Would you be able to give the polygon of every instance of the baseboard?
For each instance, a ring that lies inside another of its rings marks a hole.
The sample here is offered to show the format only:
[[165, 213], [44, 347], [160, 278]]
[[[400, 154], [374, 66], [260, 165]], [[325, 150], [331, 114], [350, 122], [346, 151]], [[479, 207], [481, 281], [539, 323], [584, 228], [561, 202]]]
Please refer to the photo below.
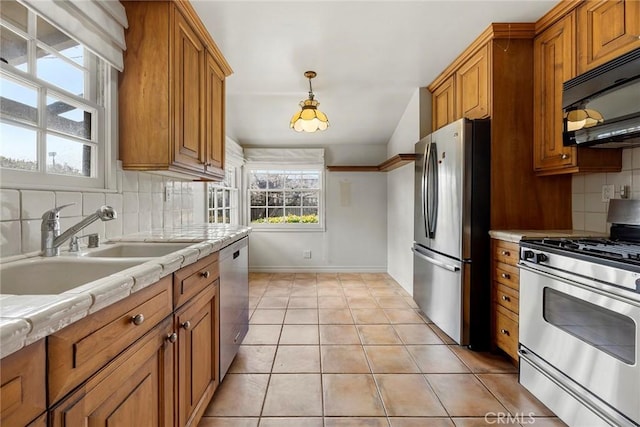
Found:
[[331, 266], [312, 266], [308, 267], [304, 266], [249, 266], [249, 272], [262, 273], [294, 273], [298, 272], [313, 273], [387, 273], [387, 267], [371, 266], [345, 266], [341, 267]]

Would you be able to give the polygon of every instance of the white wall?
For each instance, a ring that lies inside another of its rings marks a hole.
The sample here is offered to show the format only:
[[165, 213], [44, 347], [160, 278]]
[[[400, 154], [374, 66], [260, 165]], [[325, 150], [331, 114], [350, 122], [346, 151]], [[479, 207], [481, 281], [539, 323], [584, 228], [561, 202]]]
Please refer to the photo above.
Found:
[[572, 206], [573, 228], [577, 230], [593, 231], [605, 233], [609, 232], [610, 225], [606, 221], [608, 202], [601, 202], [602, 185], [611, 184], [615, 185], [615, 198], [620, 198], [620, 186], [625, 185], [630, 186], [633, 199], [640, 199], [640, 147], [623, 149], [622, 171], [618, 173], [597, 173], [573, 175], [572, 180]]
[[[78, 234], [83, 235], [97, 232], [104, 240], [122, 235], [159, 228], [172, 228], [187, 224], [204, 222], [204, 183], [183, 181], [148, 173], [117, 170], [118, 192], [35, 190], [29, 190], [18, 187], [0, 189], [0, 256], [4, 257], [40, 251], [40, 236], [41, 216], [46, 210], [69, 203], [76, 203], [60, 212], [62, 231], [95, 211], [101, 205], [110, 205], [117, 211], [118, 219], [107, 222], [97, 221]], [[169, 189], [171, 196], [169, 201], [164, 200], [165, 188]]]
[[[250, 241], [249, 262], [251, 271], [324, 271], [387, 272], [386, 254], [387, 240], [387, 185], [385, 173], [372, 172], [326, 172], [325, 185], [325, 212], [326, 230], [322, 232], [287, 232], [254, 230], [251, 234]], [[383, 145], [350, 145], [325, 147], [325, 157], [327, 165], [375, 165], [385, 160], [387, 148]], [[303, 259], [303, 250], [312, 250], [312, 259]]]
[[[387, 217], [389, 218], [387, 230], [387, 257], [388, 273], [404, 288], [411, 294], [413, 289], [413, 256], [410, 249], [413, 243], [414, 201], [414, 163], [395, 169], [387, 174]], [[414, 145], [420, 138], [428, 133], [428, 123], [430, 119], [430, 102], [425, 89], [416, 89], [398, 125], [388, 143], [387, 152], [388, 157], [401, 153], [414, 153]]]

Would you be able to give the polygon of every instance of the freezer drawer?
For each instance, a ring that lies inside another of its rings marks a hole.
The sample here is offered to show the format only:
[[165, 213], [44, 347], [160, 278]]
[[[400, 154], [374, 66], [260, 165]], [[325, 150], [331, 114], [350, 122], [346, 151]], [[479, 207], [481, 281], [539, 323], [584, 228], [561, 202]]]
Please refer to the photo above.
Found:
[[413, 248], [414, 254], [414, 270], [413, 291], [414, 299], [426, 316], [455, 341], [459, 344], [466, 344], [462, 332], [463, 295], [462, 282], [462, 263], [423, 248], [417, 246]]
[[220, 376], [222, 380], [238, 351], [240, 345], [248, 330], [249, 314], [248, 259], [248, 236], [221, 250], [219, 266], [220, 270]]

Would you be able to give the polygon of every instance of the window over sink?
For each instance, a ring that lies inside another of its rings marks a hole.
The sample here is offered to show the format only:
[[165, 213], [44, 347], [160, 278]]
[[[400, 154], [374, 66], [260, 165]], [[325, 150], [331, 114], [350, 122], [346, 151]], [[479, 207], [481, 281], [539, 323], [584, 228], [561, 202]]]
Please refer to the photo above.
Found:
[[[112, 127], [115, 122], [115, 110], [111, 109], [117, 93], [112, 86], [118, 74], [111, 64], [95, 54], [67, 29], [53, 24], [39, 12], [13, 0], [3, 0], [0, 12], [1, 50], [0, 79], [0, 169], [2, 173], [2, 186], [78, 188], [105, 188], [114, 187], [115, 158], [110, 145], [116, 134]], [[41, 9], [51, 11], [57, 6], [52, 2], [42, 2]], [[87, 33], [91, 27], [79, 29]]]

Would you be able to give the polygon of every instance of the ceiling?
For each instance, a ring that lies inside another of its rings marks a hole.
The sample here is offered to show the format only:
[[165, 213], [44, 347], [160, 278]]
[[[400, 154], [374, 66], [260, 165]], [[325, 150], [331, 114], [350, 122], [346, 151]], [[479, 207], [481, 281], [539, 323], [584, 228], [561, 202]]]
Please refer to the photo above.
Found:
[[[393, 133], [415, 90], [428, 85], [447, 66], [492, 22], [534, 22], [556, 4], [558, 0], [448, 1], [338, 1], [314, 0], [282, 1], [238, 1], [192, 0], [192, 4], [234, 71], [227, 81], [226, 118], [227, 135], [243, 146], [327, 146], [337, 144], [386, 144]], [[306, 70], [314, 70], [319, 74], [313, 81], [313, 89], [322, 111], [326, 113], [331, 123], [328, 130], [311, 134], [296, 132], [289, 128], [290, 117], [299, 109], [298, 103], [307, 97], [308, 81], [303, 75]]]

